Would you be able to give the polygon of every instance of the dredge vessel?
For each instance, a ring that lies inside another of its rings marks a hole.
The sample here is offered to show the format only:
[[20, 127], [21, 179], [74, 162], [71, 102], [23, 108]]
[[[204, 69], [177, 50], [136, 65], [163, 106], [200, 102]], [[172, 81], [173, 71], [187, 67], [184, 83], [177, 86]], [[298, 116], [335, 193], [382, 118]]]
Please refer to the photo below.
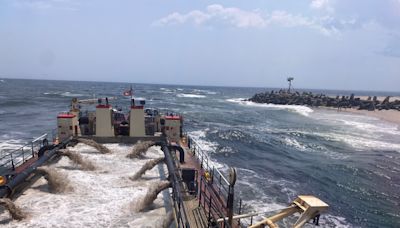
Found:
[[[327, 210], [328, 205], [321, 200], [311, 195], [300, 195], [287, 206], [266, 217], [265, 213], [247, 212], [243, 211], [242, 200], [235, 195], [235, 186], [237, 175], [235, 168], [229, 168], [228, 176], [214, 166], [208, 155], [195, 140], [183, 131], [184, 120], [182, 115], [171, 113], [163, 114], [157, 110], [145, 108], [145, 100], [131, 98], [130, 111], [126, 114], [113, 108], [110, 102], [113, 98], [90, 99], [84, 100], [72, 99], [70, 111], [57, 115], [57, 129], [50, 134], [45, 134], [32, 141], [19, 149], [2, 155], [0, 159], [0, 198], [14, 198], [29, 185], [28, 183], [35, 181], [35, 170], [39, 167], [50, 162], [60, 156], [58, 152], [62, 149], [74, 145], [78, 139], [90, 139], [100, 143], [114, 143], [133, 144], [139, 141], [151, 141], [161, 147], [165, 157], [164, 161], [168, 170], [171, 187], [169, 191], [170, 203], [169, 208], [173, 209], [174, 221], [171, 227], [278, 227], [282, 220], [289, 216], [294, 217], [288, 221], [293, 221], [292, 227], [301, 227], [308, 223], [318, 224], [320, 214]], [[82, 105], [96, 105], [94, 111], [81, 111]]]

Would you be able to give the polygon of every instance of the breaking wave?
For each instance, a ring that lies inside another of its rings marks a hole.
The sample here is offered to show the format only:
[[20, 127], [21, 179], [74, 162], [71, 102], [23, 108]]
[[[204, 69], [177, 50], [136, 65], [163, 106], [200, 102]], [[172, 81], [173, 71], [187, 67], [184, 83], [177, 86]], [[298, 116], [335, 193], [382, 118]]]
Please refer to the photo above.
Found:
[[59, 95], [66, 97], [78, 97], [85, 96], [83, 94], [73, 93], [67, 91], [67, 92], [62, 93]]
[[267, 104], [262, 104], [249, 101], [246, 101], [245, 98], [233, 98], [229, 99], [226, 99], [226, 101], [252, 107], [260, 107], [269, 109], [274, 110], [286, 110], [295, 112], [304, 116], [309, 116], [310, 113], [315, 112], [310, 108], [305, 106], [297, 105], [287, 105]]
[[207, 96], [203, 95], [195, 94], [180, 93], [176, 95], [178, 96], [176, 97], [187, 98], [204, 98]]
[[[205, 130], [202, 130], [192, 131], [187, 134], [189, 135], [197, 142], [201, 149], [203, 151], [209, 155], [210, 154], [215, 153], [216, 150], [219, 145], [218, 143], [209, 141], [206, 138], [206, 134], [209, 129], [203, 129]], [[220, 169], [225, 168], [227, 168], [227, 166], [214, 160], [211, 160], [210, 163], [212, 165], [216, 168]]]

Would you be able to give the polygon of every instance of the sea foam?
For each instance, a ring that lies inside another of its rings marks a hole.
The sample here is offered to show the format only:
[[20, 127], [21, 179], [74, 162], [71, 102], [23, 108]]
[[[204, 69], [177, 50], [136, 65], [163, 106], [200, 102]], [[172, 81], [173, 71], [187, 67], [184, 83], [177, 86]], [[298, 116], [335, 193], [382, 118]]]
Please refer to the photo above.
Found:
[[176, 95], [178, 96], [176, 97], [189, 98], [204, 98], [207, 96], [203, 95], [195, 94], [180, 93]]
[[[74, 188], [73, 192], [61, 194], [51, 194], [42, 190], [42, 186], [47, 184], [43, 177], [37, 181], [19, 197], [15, 200], [15, 204], [28, 213], [29, 218], [21, 221], [10, 221], [7, 213], [0, 214], [0, 224], [4, 227], [98, 227], [119, 227], [142, 225], [145, 220], [148, 227], [159, 227], [156, 221], [165, 217], [167, 211], [164, 207], [163, 194], [159, 194], [155, 202], [155, 209], [144, 213], [137, 213], [131, 210], [130, 202], [143, 198], [149, 187], [159, 181], [159, 169], [149, 170], [146, 175], [149, 179], [137, 181], [132, 181], [128, 178], [138, 170], [147, 160], [129, 159], [125, 156], [130, 152], [131, 146], [115, 144], [106, 144], [106, 146], [115, 153], [109, 154], [96, 153], [92, 147], [80, 143], [75, 148], [68, 148], [72, 151], [85, 154], [85, 158], [98, 165], [98, 169], [90, 172], [71, 168], [73, 164], [68, 158], [62, 157], [60, 161], [51, 167], [64, 173]], [[150, 160], [164, 155], [159, 147], [151, 147], [146, 155]], [[165, 166], [160, 164], [162, 171], [166, 172]]]
[[295, 112], [304, 116], [309, 116], [313, 111], [314, 110], [310, 108], [305, 106], [297, 105], [285, 105], [269, 104], [265, 104], [257, 103], [250, 101], [246, 101], [245, 98], [230, 98], [232, 99], [228, 99], [225, 101], [236, 103], [242, 105], [253, 107], [268, 108], [266, 109], [277, 110], [286, 110]]

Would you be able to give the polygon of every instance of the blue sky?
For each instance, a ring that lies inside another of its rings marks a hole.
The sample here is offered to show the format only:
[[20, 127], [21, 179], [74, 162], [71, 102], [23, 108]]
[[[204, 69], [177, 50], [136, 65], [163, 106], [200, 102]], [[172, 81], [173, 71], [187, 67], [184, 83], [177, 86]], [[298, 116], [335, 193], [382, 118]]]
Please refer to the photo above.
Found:
[[75, 80], [204, 85], [286, 87], [286, 77], [295, 76], [294, 86], [298, 88], [313, 88], [400, 91], [400, 0], [312, 0], [196, 1], [175, 0], [167, 1], [152, 0], [140, 1], [118, 0], [110, 1], [96, 0], [0, 0], [0, 78], [30, 78]]

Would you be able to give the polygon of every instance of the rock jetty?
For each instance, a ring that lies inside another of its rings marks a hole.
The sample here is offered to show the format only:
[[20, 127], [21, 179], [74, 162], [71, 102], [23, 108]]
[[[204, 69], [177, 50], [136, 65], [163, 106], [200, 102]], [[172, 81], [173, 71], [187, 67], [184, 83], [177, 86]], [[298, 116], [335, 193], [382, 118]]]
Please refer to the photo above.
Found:
[[340, 109], [341, 108], [355, 108], [361, 110], [367, 110], [371, 111], [378, 110], [389, 110], [391, 109], [400, 111], [400, 100], [397, 99], [393, 101], [390, 101], [391, 96], [387, 96], [383, 101], [378, 100], [377, 96], [370, 96], [363, 99], [352, 94], [349, 96], [329, 96], [322, 94], [314, 94], [311, 92], [298, 92], [290, 93], [284, 90], [274, 91], [273, 90], [262, 93], [257, 93], [246, 101], [251, 101], [257, 103], [265, 103], [285, 105], [303, 105], [315, 107], [331, 107]]

